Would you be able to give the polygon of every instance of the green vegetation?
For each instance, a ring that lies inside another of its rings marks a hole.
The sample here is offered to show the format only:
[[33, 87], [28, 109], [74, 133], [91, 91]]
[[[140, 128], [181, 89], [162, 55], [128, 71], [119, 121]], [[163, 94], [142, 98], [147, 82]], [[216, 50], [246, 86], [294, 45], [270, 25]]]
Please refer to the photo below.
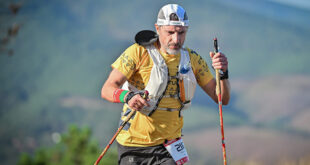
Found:
[[[61, 135], [54, 134], [54, 139], [58, 144], [51, 147], [47, 147], [38, 149], [33, 157], [26, 153], [23, 153], [20, 157], [18, 165], [78, 165], [93, 164], [97, 159], [101, 152], [99, 148], [97, 143], [91, 140], [91, 133], [90, 129], [86, 128], [81, 129], [74, 125], [69, 128], [68, 133]], [[109, 165], [113, 165], [117, 164], [117, 155], [116, 150], [111, 148], [106, 156], [102, 159], [101, 164]]]

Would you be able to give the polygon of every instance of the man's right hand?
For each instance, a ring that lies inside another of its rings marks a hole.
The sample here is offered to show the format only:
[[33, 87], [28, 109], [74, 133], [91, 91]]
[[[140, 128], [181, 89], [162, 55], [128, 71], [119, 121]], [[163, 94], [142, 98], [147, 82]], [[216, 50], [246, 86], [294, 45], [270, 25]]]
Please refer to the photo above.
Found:
[[[147, 95], [146, 98], [144, 98], [138, 93], [136, 93], [130, 100], [129, 99], [127, 104], [129, 105], [130, 109], [131, 108], [138, 111], [142, 109], [145, 106], [149, 106], [149, 104], [147, 102]], [[126, 98], [128, 95], [127, 93], [127, 95]]]

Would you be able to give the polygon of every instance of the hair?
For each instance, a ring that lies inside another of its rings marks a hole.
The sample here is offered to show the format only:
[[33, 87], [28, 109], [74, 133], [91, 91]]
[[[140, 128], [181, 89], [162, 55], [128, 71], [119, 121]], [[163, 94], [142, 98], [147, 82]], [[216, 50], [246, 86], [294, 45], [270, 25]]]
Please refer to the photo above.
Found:
[[179, 21], [179, 18], [176, 13], [171, 13], [169, 17], [170, 17], [170, 20], [175, 21]]

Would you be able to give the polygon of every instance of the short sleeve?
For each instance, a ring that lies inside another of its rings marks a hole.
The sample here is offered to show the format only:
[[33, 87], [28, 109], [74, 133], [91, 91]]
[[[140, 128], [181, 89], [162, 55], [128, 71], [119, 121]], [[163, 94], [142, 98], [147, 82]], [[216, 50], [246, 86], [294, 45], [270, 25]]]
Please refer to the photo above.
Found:
[[139, 60], [139, 49], [136, 43], [125, 50], [117, 60], [111, 65], [112, 67], [112, 68], [116, 69], [122, 73], [128, 78], [126, 79], [130, 79], [130, 77], [135, 73], [137, 64], [138, 64]]
[[199, 54], [194, 51], [190, 49], [188, 49], [188, 50], [190, 54], [191, 62], [193, 70], [194, 73], [196, 78], [197, 82], [201, 87], [204, 86], [210, 82], [213, 78], [213, 76], [211, 72], [209, 67], [206, 62]]

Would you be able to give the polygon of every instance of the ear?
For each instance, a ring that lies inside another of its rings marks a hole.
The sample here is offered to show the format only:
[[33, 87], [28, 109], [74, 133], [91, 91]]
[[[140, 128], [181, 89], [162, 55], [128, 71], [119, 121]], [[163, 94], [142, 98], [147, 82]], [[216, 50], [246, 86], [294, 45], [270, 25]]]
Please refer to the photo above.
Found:
[[156, 33], [159, 34], [159, 28], [160, 28], [155, 22], [155, 25]]

